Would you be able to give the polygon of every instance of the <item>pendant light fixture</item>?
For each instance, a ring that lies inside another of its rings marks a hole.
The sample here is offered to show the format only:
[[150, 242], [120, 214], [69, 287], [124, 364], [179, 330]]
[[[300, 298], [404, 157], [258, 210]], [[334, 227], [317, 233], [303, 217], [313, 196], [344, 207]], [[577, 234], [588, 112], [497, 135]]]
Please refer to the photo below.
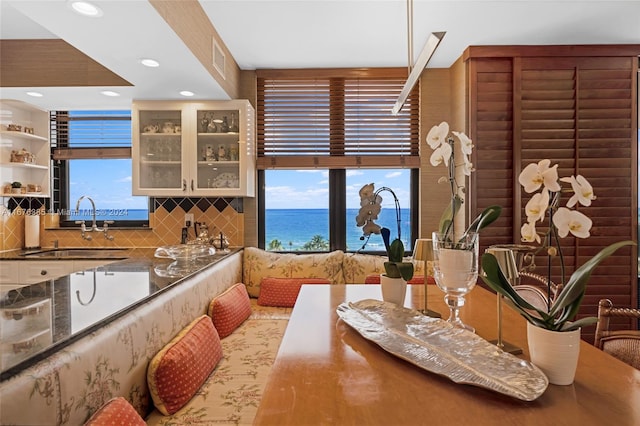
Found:
[[417, 82], [422, 72], [425, 68], [446, 32], [432, 32], [424, 46], [416, 62], [412, 67], [413, 55], [413, 0], [407, 0], [407, 22], [408, 44], [408, 61], [409, 75], [401, 92], [392, 110], [392, 114], [397, 115], [402, 108], [409, 94]]

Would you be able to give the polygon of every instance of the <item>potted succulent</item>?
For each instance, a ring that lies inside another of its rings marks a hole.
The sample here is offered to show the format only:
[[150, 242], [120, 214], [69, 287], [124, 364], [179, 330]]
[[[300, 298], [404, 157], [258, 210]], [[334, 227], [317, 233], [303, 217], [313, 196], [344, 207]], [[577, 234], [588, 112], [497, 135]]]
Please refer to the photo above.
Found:
[[[537, 242], [542, 244], [541, 250], [546, 250], [550, 261], [560, 258], [562, 289], [544, 310], [537, 308], [519, 295], [500, 269], [497, 260], [492, 254], [486, 253], [482, 256], [483, 281], [492, 289], [504, 297], [507, 303], [526, 319], [529, 350], [532, 362], [543, 370], [549, 378], [550, 383], [567, 385], [573, 382], [578, 358], [581, 327], [597, 322], [597, 318], [591, 317], [574, 320], [580, 308], [593, 269], [600, 263], [620, 248], [636, 243], [632, 241], [622, 241], [609, 245], [575, 270], [567, 281], [564, 276], [564, 261], [560, 241], [570, 233], [577, 238], [589, 238], [592, 221], [580, 211], [570, 209], [577, 204], [588, 206], [596, 198], [588, 181], [582, 176], [558, 179], [557, 164], [551, 167], [548, 159], [527, 166], [519, 176], [519, 181], [527, 193], [537, 192], [526, 205], [527, 222], [522, 226], [521, 235], [524, 242]], [[572, 195], [565, 207], [559, 207], [559, 201], [562, 190], [560, 182], [570, 183]], [[536, 231], [536, 223], [544, 221], [546, 216], [548, 221], [545, 232]], [[551, 280], [550, 275], [546, 281], [550, 286]]]
[[11, 183], [11, 193], [16, 194], [20, 194], [22, 190], [22, 183], [18, 181], [15, 181]]

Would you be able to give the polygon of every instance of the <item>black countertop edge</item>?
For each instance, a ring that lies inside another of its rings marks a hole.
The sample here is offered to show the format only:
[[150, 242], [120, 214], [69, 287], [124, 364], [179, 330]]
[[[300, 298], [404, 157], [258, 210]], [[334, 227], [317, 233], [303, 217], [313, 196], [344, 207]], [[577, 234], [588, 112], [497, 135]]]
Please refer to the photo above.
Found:
[[[45, 349], [32, 355], [28, 358], [11, 367], [8, 368], [0, 373], [0, 382], [7, 380], [59, 351], [64, 348], [96, 331], [153, 299], [207, 269], [214, 266], [222, 260], [242, 250], [242, 248], [235, 248], [226, 253], [214, 255], [210, 263], [204, 264], [193, 271], [181, 277], [177, 278], [170, 284], [118, 311], [106, 317], [100, 321], [66, 338], [56, 342]], [[129, 259], [123, 260], [117, 263], [124, 264], [130, 261], [133, 263], [141, 259]]]

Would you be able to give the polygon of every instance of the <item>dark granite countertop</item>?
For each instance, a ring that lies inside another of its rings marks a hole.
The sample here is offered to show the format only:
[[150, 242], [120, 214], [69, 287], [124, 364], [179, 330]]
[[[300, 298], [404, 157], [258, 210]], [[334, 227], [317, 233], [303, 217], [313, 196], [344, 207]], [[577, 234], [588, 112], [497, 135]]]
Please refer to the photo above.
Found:
[[[120, 251], [118, 256], [126, 255], [126, 259], [113, 262], [114, 257], [102, 257], [112, 263], [32, 285], [0, 285], [0, 316], [1, 366], [0, 380], [6, 379], [127, 313], [169, 288], [213, 265], [228, 256], [241, 250], [241, 248], [232, 249], [227, 253], [220, 252], [181, 264], [170, 259], [154, 257], [155, 248], [141, 248]], [[0, 260], [34, 260], [23, 256], [23, 251], [2, 252]], [[35, 260], [71, 260], [80, 258], [36, 258]], [[92, 261], [101, 257], [90, 257]]]

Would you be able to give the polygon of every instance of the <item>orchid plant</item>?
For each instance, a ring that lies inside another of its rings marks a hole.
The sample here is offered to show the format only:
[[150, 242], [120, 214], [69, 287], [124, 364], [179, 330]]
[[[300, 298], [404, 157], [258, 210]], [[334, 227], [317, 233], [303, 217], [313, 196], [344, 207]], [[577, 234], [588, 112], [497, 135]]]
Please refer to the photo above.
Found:
[[[564, 261], [559, 238], [567, 237], [570, 233], [576, 237], [585, 239], [589, 237], [592, 224], [591, 219], [578, 210], [569, 210], [578, 204], [586, 207], [590, 206], [592, 201], [596, 199], [592, 186], [582, 175], [558, 178], [557, 164], [551, 166], [550, 160], [546, 159], [536, 163], [532, 163], [526, 166], [520, 174], [518, 179], [525, 192], [534, 194], [524, 207], [527, 221], [521, 228], [521, 238], [523, 242], [536, 242], [542, 245], [539, 251], [546, 249], [548, 255], [552, 257], [559, 255], [561, 266], [561, 281], [565, 282], [565, 272]], [[564, 207], [559, 207], [560, 198], [562, 191], [561, 182], [569, 183], [573, 194]], [[549, 223], [545, 232], [541, 234], [536, 228], [537, 221], [543, 222], [548, 212]]]
[[[592, 222], [584, 213], [571, 209], [578, 204], [588, 207], [596, 197], [590, 183], [582, 175], [558, 178], [557, 164], [552, 166], [550, 160], [546, 159], [536, 163], [530, 164], [523, 169], [518, 178], [526, 193], [535, 193], [525, 206], [527, 221], [521, 228], [521, 239], [525, 242], [536, 242], [542, 245], [538, 251], [545, 250], [551, 261], [557, 255], [560, 259], [562, 283], [565, 283], [560, 292], [546, 310], [536, 308], [519, 296], [501, 271], [494, 256], [487, 253], [482, 256], [483, 281], [491, 288], [506, 297], [506, 299], [523, 317], [536, 326], [555, 331], [570, 331], [596, 322], [598, 318], [590, 317], [572, 321], [579, 309], [592, 271], [597, 265], [621, 247], [635, 243], [631, 241], [624, 241], [613, 244], [605, 248], [588, 261], [574, 271], [569, 280], [565, 282], [565, 269], [560, 240], [570, 234], [578, 238], [589, 238]], [[564, 189], [573, 193], [564, 207], [559, 207], [562, 190], [561, 182], [570, 184], [571, 189]], [[546, 230], [542, 233], [536, 229], [537, 221], [543, 222], [549, 216]], [[546, 285], [551, 286], [550, 269]], [[548, 294], [549, 300], [551, 293], [549, 289]]]
[[[356, 222], [357, 226], [362, 227], [364, 236], [368, 238], [373, 234], [381, 234], [388, 257], [388, 261], [384, 263], [386, 275], [391, 278], [403, 278], [406, 282], [413, 277], [414, 269], [413, 263], [403, 261], [404, 251], [404, 245], [401, 239], [401, 210], [398, 198], [394, 192], [389, 187], [382, 187], [375, 191], [375, 184], [371, 183], [365, 185], [360, 189], [359, 193], [361, 201], [361, 207], [356, 218]], [[390, 230], [375, 223], [381, 210], [381, 206], [383, 199], [380, 193], [387, 191], [394, 197], [397, 228], [397, 238], [390, 242]]]
[[[451, 201], [441, 216], [439, 227], [440, 234], [444, 235], [446, 240], [453, 242], [456, 234], [454, 220], [456, 214], [462, 206], [465, 192], [465, 186], [457, 182], [456, 175], [459, 166], [464, 176], [470, 176], [474, 169], [470, 158], [473, 148], [472, 140], [465, 134], [461, 132], [451, 131], [448, 122], [443, 122], [431, 128], [426, 139], [427, 143], [433, 151], [430, 158], [430, 163], [435, 167], [444, 164], [448, 171], [447, 175], [440, 178], [437, 183], [448, 183], [451, 191]], [[501, 215], [501, 206], [494, 205], [487, 208], [471, 223], [462, 236], [461, 241], [468, 234], [472, 232], [478, 232], [496, 220]], [[456, 164], [456, 158], [454, 150], [456, 139], [460, 144], [461, 160]]]

